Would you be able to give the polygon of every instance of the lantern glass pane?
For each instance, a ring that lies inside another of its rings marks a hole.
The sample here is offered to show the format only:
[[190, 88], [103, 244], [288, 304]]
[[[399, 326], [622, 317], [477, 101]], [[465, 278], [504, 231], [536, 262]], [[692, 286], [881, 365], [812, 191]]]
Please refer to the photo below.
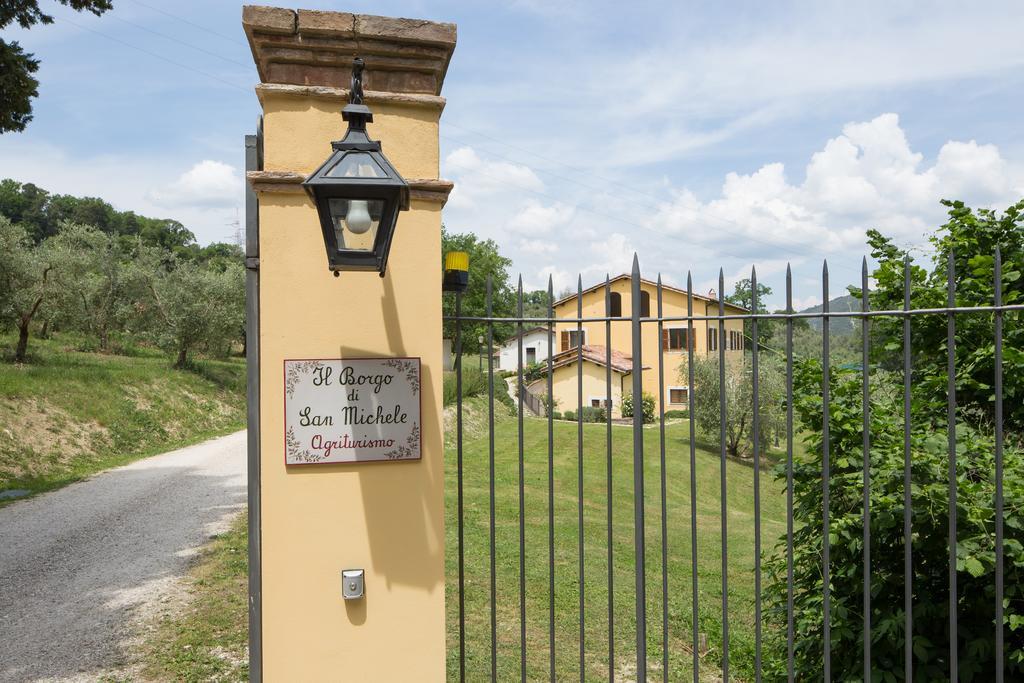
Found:
[[331, 216], [339, 251], [372, 251], [384, 209], [384, 200], [345, 199], [335, 198], [329, 200]]
[[373, 158], [370, 154], [363, 152], [349, 152], [338, 161], [325, 175], [332, 178], [386, 178], [387, 174], [383, 169]]

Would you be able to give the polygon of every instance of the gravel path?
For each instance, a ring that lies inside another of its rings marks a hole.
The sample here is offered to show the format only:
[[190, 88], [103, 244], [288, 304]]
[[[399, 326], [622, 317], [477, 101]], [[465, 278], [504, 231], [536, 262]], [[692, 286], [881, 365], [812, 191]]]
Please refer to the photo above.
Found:
[[246, 503], [246, 441], [244, 431], [191, 447], [148, 458], [49, 493], [0, 509], [0, 681], [95, 680], [106, 672], [129, 663], [133, 620], [175, 591], [177, 580], [186, 572], [190, 557], [214, 534], [222, 532]]

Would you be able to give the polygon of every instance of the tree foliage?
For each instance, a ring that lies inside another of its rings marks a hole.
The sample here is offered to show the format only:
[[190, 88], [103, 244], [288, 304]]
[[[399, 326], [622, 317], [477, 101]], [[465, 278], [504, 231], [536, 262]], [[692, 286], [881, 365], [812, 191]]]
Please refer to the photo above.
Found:
[[15, 350], [15, 362], [24, 362], [27, 352], [31, 326], [43, 305], [52, 299], [56, 290], [57, 260], [54, 250], [48, 245], [35, 249], [23, 228], [10, 222], [7, 218], [0, 216], [0, 281], [0, 324], [14, 326], [19, 334]]
[[[755, 406], [753, 399], [753, 370], [751, 361], [745, 357], [726, 363], [724, 389], [721, 384], [719, 359], [715, 356], [694, 359], [693, 416], [700, 430], [710, 438], [718, 439], [721, 420], [720, 393], [724, 393], [726, 413], [726, 450], [730, 455], [737, 456], [751, 452], [753, 443], [753, 421]], [[777, 363], [770, 358], [759, 358], [758, 406], [760, 422], [759, 429], [762, 454], [768, 448], [771, 438], [779, 428], [784, 394], [784, 379]], [[688, 369], [685, 361], [680, 368], [680, 381], [688, 383]]]
[[[872, 318], [870, 369], [831, 367], [829, 430], [830, 475], [830, 568], [833, 677], [839, 680], [860, 680], [862, 663], [863, 507], [863, 373], [868, 371], [871, 394], [869, 433], [872, 657], [876, 680], [898, 680], [904, 655], [904, 548], [910, 542], [913, 560], [913, 662], [916, 681], [949, 680], [948, 575], [949, 455], [947, 437], [947, 315], [918, 315], [911, 318], [911, 377], [903, 377], [903, 319], [895, 317]], [[955, 551], [958, 669], [956, 680], [990, 680], [994, 669], [995, 476], [993, 415], [994, 319], [990, 313], [956, 314], [955, 348], [957, 537]], [[951, 275], [958, 307], [991, 306], [995, 295], [994, 251], [1000, 247], [1004, 264], [1001, 284], [1004, 304], [1019, 303], [1024, 290], [1019, 269], [1024, 261], [1023, 201], [1002, 212], [969, 209], [962, 202], [946, 201], [950, 219], [930, 238], [935, 251], [929, 266], [911, 263], [907, 253], [878, 231], [869, 231], [869, 244], [878, 263], [869, 300], [873, 311], [903, 309], [905, 285], [910, 284], [910, 309], [945, 308]], [[823, 659], [822, 548], [823, 460], [822, 363], [815, 358], [798, 364], [794, 389], [794, 410], [808, 453], [794, 463], [794, 618], [797, 679], [820, 677]], [[1024, 678], [1024, 407], [1024, 333], [1017, 312], [1004, 313], [1004, 531], [1004, 631], [1008, 679]], [[776, 555], [768, 561], [769, 633], [780, 639], [786, 631], [786, 557]], [[904, 436], [910, 438], [912, 537], [904, 537]], [[769, 667], [771, 679], [785, 678], [785, 643], [776, 641]], [[906, 380], [912, 394], [909, 427], [903, 415], [903, 385]]]
[[[768, 313], [766, 302], [773, 292], [772, 288], [762, 283], [758, 283], [756, 307], [754, 301], [752, 283], [751, 278], [743, 278], [735, 283], [733, 293], [725, 297], [725, 301], [741, 307], [753, 313]], [[773, 330], [776, 326], [774, 321], [768, 320], [758, 320], [758, 343], [763, 347], [767, 345], [773, 334]], [[753, 326], [752, 321], [744, 320], [744, 334], [747, 339], [752, 339]]]
[[[497, 317], [508, 317], [516, 314], [516, 296], [508, 271], [511, 260], [501, 255], [497, 243], [490, 239], [484, 240], [471, 233], [450, 233], [442, 225], [442, 263], [445, 254], [451, 251], [463, 251], [469, 254], [469, 287], [462, 297], [462, 315], [481, 317], [487, 315], [486, 299], [487, 279], [492, 279], [492, 314]], [[464, 322], [461, 330], [464, 353], [476, 353], [480, 347], [478, 339], [482, 336], [486, 339], [487, 323]], [[514, 326], [507, 324], [496, 324], [494, 328], [494, 343], [500, 343], [514, 332]], [[455, 312], [455, 296], [447, 295], [443, 297], [443, 311], [445, 316], [453, 316]], [[455, 340], [455, 324], [447, 320], [444, 325], [444, 337]]]
[[[38, 70], [39, 62], [32, 55], [23, 51], [17, 42], [8, 43], [0, 38], [0, 133], [23, 130], [32, 118], [32, 99], [38, 95], [38, 81], [33, 75]], [[38, 0], [0, 0], [0, 30], [15, 22], [24, 30], [38, 24], [50, 24], [54, 19], [40, 10]], [[99, 15], [112, 8], [111, 0], [57, 0], [62, 4], [78, 11], [87, 11]]]
[[[834, 680], [862, 680], [863, 523], [862, 378], [859, 371], [834, 368], [830, 384], [830, 507], [831, 663]], [[903, 448], [902, 377], [886, 370], [871, 372], [870, 454], [872, 661], [880, 680], [901, 680], [905, 642], [904, 621]], [[944, 416], [922, 419], [927, 406], [915, 402], [911, 425], [913, 600], [913, 659], [916, 681], [948, 680], [948, 458]], [[959, 681], [988, 681], [994, 669], [994, 446], [991, 432], [961, 421], [957, 427], [958, 542], [957, 547]], [[809, 359], [796, 366], [794, 408], [800, 431], [807, 435], [807, 456], [794, 462], [794, 596], [795, 666], [798, 680], [819, 678], [823, 667], [823, 591], [821, 563], [823, 542], [821, 362]], [[1024, 453], [1007, 448], [1004, 465], [1006, 642], [1008, 679], [1024, 676]], [[786, 680], [787, 571], [784, 550], [769, 558], [766, 603], [772, 646], [767, 648], [767, 680]], [[779, 483], [785, 482], [784, 465], [778, 468]]]
[[20, 183], [11, 179], [0, 180], [0, 214], [23, 226], [33, 242], [37, 244], [59, 232], [62, 225], [69, 222], [93, 227], [130, 245], [137, 238], [148, 244], [191, 258], [201, 257], [203, 249], [196, 244], [194, 234], [176, 220], [144, 217], [129, 211], [118, 211], [102, 199], [53, 194], [31, 183]]
[[[1024, 200], [999, 213], [988, 209], [973, 210], [959, 201], [943, 201], [949, 209], [949, 219], [930, 239], [935, 250], [930, 268], [910, 262], [911, 308], [937, 308], [946, 306], [948, 265], [951, 257], [954, 271], [955, 303], [959, 307], [992, 306], [995, 295], [994, 255], [997, 247], [1002, 251], [1002, 303], [1015, 305], [1024, 299]], [[956, 385], [958, 404], [982, 419], [990, 419], [994, 402], [994, 327], [992, 314], [957, 315], [956, 320], [955, 352], [957, 372]], [[914, 316], [911, 328], [913, 376], [912, 383], [921, 390], [921, 398], [931, 401], [939, 411], [944, 409], [946, 396], [947, 316]], [[878, 231], [868, 231], [872, 256], [879, 262], [872, 275], [875, 283], [869, 295], [873, 310], [902, 309], [904, 296], [904, 266], [910, 256]], [[1024, 325], [1018, 312], [1004, 313], [1004, 402], [1007, 427], [1015, 432], [1024, 431], [1024, 383], [1017, 378], [1024, 377]], [[902, 320], [875, 317], [872, 326], [872, 361], [892, 370], [902, 366]], [[851, 288], [851, 293], [859, 296], [861, 291]]]

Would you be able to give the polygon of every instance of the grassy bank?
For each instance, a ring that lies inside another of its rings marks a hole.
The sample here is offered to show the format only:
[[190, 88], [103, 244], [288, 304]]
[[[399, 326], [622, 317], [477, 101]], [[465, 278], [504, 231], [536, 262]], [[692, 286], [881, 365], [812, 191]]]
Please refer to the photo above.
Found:
[[[200, 360], [189, 370], [173, 370], [167, 357], [154, 349], [138, 349], [128, 356], [76, 351], [77, 339], [58, 335], [50, 340], [32, 340], [30, 362], [20, 365], [0, 361], [0, 489], [22, 489], [38, 492], [60, 487], [110, 467], [243, 428], [245, 420], [245, 364], [240, 358], [226, 361]], [[0, 336], [0, 348], [10, 347], [14, 340]]]
[[210, 681], [248, 681], [247, 640], [247, 515], [242, 514], [233, 524], [230, 530], [216, 539], [206, 547], [184, 583], [185, 605], [179, 612], [163, 616], [145, 642], [141, 651], [143, 672], [148, 680], [201, 682]]

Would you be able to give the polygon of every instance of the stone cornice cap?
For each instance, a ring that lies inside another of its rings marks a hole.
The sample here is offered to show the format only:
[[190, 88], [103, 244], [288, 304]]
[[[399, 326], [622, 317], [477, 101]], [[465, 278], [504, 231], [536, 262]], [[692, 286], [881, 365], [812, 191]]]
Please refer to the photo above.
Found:
[[439, 95], [456, 42], [456, 24], [326, 11], [301, 10], [249, 5], [243, 7], [242, 21], [262, 83], [346, 88], [350, 85], [352, 61], [355, 56], [361, 56], [366, 62], [364, 87], [368, 90], [398, 93]]

